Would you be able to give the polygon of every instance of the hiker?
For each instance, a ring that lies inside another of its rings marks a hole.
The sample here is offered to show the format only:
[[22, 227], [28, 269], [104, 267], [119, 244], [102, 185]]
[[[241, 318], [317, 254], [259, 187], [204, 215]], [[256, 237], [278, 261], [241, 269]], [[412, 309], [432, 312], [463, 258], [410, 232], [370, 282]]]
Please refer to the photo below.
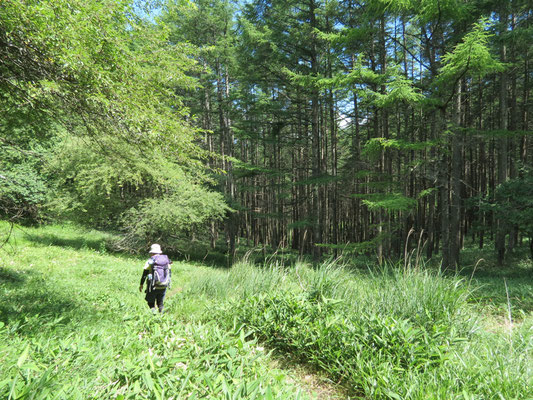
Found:
[[170, 286], [171, 274], [170, 264], [172, 263], [167, 255], [162, 254], [161, 248], [159, 244], [152, 244], [149, 252], [151, 257], [146, 261], [140, 283], [139, 291], [142, 292], [145, 280], [147, 281], [145, 298], [149, 306], [154, 314], [156, 311], [155, 306], [157, 302], [157, 305], [160, 313], [163, 313], [163, 304], [167, 288]]

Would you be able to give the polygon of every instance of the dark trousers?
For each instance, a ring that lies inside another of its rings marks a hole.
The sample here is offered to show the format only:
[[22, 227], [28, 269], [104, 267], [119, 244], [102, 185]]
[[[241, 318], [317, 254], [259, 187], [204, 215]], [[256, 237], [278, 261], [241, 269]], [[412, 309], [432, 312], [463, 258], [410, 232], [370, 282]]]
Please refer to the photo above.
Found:
[[153, 289], [150, 291], [146, 293], [146, 297], [145, 298], [150, 308], [155, 308], [155, 307], [156, 302], [160, 313], [164, 312], [163, 311], [163, 305], [166, 292], [166, 288], [162, 288], [164, 289]]

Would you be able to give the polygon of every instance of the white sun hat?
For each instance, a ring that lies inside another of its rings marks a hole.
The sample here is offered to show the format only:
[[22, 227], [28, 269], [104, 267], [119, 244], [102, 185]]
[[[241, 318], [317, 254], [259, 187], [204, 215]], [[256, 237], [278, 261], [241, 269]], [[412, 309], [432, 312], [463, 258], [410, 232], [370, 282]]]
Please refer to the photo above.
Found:
[[162, 252], [161, 248], [159, 244], [152, 244], [150, 249], [149, 253], [154, 254], [162, 254]]

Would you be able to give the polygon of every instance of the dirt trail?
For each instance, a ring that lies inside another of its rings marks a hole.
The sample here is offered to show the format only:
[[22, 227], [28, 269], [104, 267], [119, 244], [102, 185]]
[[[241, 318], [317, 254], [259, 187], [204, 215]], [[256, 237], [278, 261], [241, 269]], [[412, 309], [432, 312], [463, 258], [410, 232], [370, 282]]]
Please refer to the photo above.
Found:
[[295, 385], [313, 398], [320, 400], [346, 400], [352, 398], [347, 394], [346, 389], [335, 383], [319, 372], [308, 366], [298, 364], [285, 357], [278, 355], [274, 355], [275, 359], [272, 363], [272, 367], [282, 369], [286, 371], [289, 377], [287, 382]]

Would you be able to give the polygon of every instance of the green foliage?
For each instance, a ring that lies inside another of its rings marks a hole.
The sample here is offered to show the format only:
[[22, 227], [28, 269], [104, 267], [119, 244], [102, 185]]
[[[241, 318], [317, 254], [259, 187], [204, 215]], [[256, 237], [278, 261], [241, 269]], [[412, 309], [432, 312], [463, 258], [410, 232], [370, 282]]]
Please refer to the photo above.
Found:
[[[140, 153], [134, 158], [123, 158], [119, 155], [107, 155], [95, 150], [83, 141], [75, 138], [66, 138], [55, 150], [48, 163], [47, 172], [56, 178], [56, 187], [47, 204], [48, 209], [56, 215], [91, 226], [107, 227], [123, 233], [123, 238], [115, 243], [116, 248], [132, 252], [138, 252], [151, 242], [159, 242], [171, 249], [176, 249], [176, 240], [188, 232], [202, 232], [208, 220], [223, 218], [229, 210], [221, 194], [214, 192], [199, 184], [206, 178], [197, 174], [196, 183], [183, 168], [165, 157], [163, 147], [152, 149], [152, 158], [148, 159]], [[113, 157], [114, 163], [110, 165], [106, 157]]]
[[[6, 111], [4, 118], [0, 118], [0, 217], [14, 221], [34, 222], [42, 218], [41, 210], [49, 190], [49, 181], [43, 173], [44, 161], [48, 154], [50, 145], [40, 143], [41, 139], [46, 138], [46, 130], [50, 123], [48, 119], [35, 116], [35, 121], [30, 118], [26, 107], [21, 107], [17, 115], [12, 116]], [[40, 127], [32, 127], [31, 123], [39, 123]], [[29, 119], [28, 126], [24, 126], [24, 121]]]
[[[331, 78], [303, 76], [294, 73], [288, 72], [287, 73], [292, 81], [304, 87], [311, 85], [338, 90], [349, 88], [358, 92], [358, 95], [380, 108], [388, 108], [396, 105], [403, 104], [415, 105], [419, 104], [424, 100], [425, 96], [416, 89], [412, 81], [406, 78], [397, 66], [390, 66], [386, 74], [380, 74], [363, 65], [364, 56], [360, 55], [349, 73], [340, 74]], [[385, 87], [384, 93], [371, 89], [373, 85], [381, 85]], [[357, 85], [369, 85], [361, 89]]]
[[378, 0], [372, 4], [374, 8], [378, 9], [378, 12], [391, 11], [395, 13], [413, 13], [422, 25], [436, 20], [443, 19], [462, 20], [472, 11], [472, 5], [458, 0], [442, 0], [438, 1], [430, 0]]
[[298, 229], [302, 228], [311, 227], [313, 226], [313, 222], [309, 219], [305, 219], [301, 220], [295, 221], [288, 225], [288, 229]]
[[389, 139], [381, 137], [376, 138], [372, 138], [366, 142], [362, 152], [364, 155], [374, 159], [380, 155], [382, 150], [387, 149], [394, 149], [402, 151], [415, 150], [424, 150], [428, 148], [436, 146], [436, 142], [431, 141], [419, 142], [409, 142], [405, 140], [399, 139]]
[[492, 209], [497, 215], [506, 220], [509, 224], [519, 226], [520, 230], [526, 232], [530, 237], [533, 236], [533, 172], [529, 169], [524, 169], [522, 176], [505, 182], [497, 187], [495, 193], [495, 203]]
[[374, 252], [380, 243], [386, 238], [390, 238], [390, 234], [382, 233], [377, 235], [371, 240], [363, 241], [355, 243], [337, 244], [329, 244], [323, 243], [315, 244], [319, 247], [335, 250], [339, 250], [342, 255], [359, 255], [370, 254]]
[[174, 187], [172, 191], [159, 198], [153, 198], [142, 201], [139, 205], [127, 211], [123, 217], [122, 226], [125, 233], [124, 239], [117, 243], [118, 248], [136, 251], [143, 249], [152, 242], [157, 242], [165, 246], [169, 251], [178, 250], [177, 241], [183, 234], [200, 229], [205, 226], [211, 221], [222, 220], [231, 209], [226, 206], [220, 193], [206, 190], [198, 186], [183, 182]]
[[[500, 227], [506, 234], [513, 227], [517, 228], [533, 241], [533, 174], [530, 168], [524, 168], [521, 172], [521, 176], [507, 181], [497, 186], [494, 192], [484, 198], [477, 199], [478, 201], [472, 202], [472, 206], [478, 207], [480, 212], [492, 212], [496, 218], [504, 221]], [[533, 245], [530, 245], [531, 257], [533, 257]]]
[[[349, 72], [348, 74], [339, 78], [339, 86], [345, 86], [361, 84], [379, 84], [384, 82], [384, 76], [377, 73], [363, 64], [365, 56], [363, 53], [360, 57], [358, 57], [355, 64]], [[365, 92], [362, 89], [361, 92]]]
[[140, 158], [131, 162], [117, 154], [112, 165], [107, 158], [109, 156], [101, 153], [101, 149], [95, 148], [83, 140], [67, 136], [55, 148], [48, 160], [47, 167], [47, 172], [56, 178], [56, 185], [54, 193], [50, 197], [48, 207], [54, 214], [93, 226], [116, 226], [120, 215], [139, 200], [140, 195], [136, 195], [135, 191], [142, 187], [150, 187], [157, 191], [158, 186], [148, 164], [144, 165], [144, 160]]
[[30, 221], [36, 220], [39, 216], [40, 207], [44, 202], [47, 191], [47, 186], [45, 180], [38, 172], [31, 163], [23, 162], [19, 164], [8, 163], [5, 158], [0, 163], [2, 172], [0, 175], [0, 215], [11, 220], [17, 221], [26, 219]]
[[429, 188], [424, 190], [423, 190], [419, 193], [417, 197], [419, 198], [419, 199], [430, 195], [436, 192], [437, 192], [438, 189], [436, 188]]
[[[3, 36], [13, 47], [21, 50], [27, 70], [12, 67], [16, 62], [15, 54], [8, 51], [1, 66], [10, 72], [9, 77], [14, 84], [6, 87], [10, 96], [6, 100], [12, 103], [18, 102], [20, 97], [31, 102], [35, 109], [62, 118], [78, 117], [76, 123], [83, 125], [93, 134], [103, 134], [103, 126], [117, 134], [144, 132], [144, 140], [162, 133], [163, 124], [168, 124], [172, 121], [167, 119], [170, 109], [158, 116], [166, 107], [161, 107], [168, 99], [175, 98], [171, 90], [175, 85], [190, 86], [191, 82], [182, 73], [170, 74], [164, 72], [172, 63], [177, 71], [191, 64], [179, 50], [165, 45], [166, 35], [164, 29], [157, 29], [145, 25], [129, 12], [128, 2], [65, 1], [30, 3], [12, 0], [3, 5], [1, 24]], [[138, 141], [142, 138], [129, 138]]]
[[286, 175], [278, 170], [266, 168], [262, 166], [258, 166], [235, 159], [233, 163], [234, 170], [232, 171], [237, 179], [251, 177], [259, 175], [276, 176], [282, 176]]
[[452, 51], [444, 55], [442, 61], [443, 65], [440, 71], [437, 81], [444, 85], [452, 84], [461, 78], [466, 76], [481, 77], [489, 73], [501, 71], [504, 67], [500, 62], [494, 59], [490, 51], [489, 44], [489, 39], [491, 35], [488, 30], [489, 23], [487, 19], [482, 19], [473, 25], [473, 29], [464, 36], [461, 43], [457, 44]]
[[377, 93], [374, 94], [375, 98], [375, 104], [379, 107], [390, 107], [398, 104], [405, 103], [415, 105], [421, 103], [425, 96], [413, 87], [413, 82], [403, 76], [401, 73], [398, 72], [393, 74], [388, 80], [385, 94]]
[[[237, 321], [244, 324], [267, 343], [283, 352], [289, 352], [297, 357], [324, 369], [334, 379], [344, 378], [355, 392], [362, 391], [375, 397], [386, 397], [387, 389], [382, 371], [395, 371], [401, 376], [407, 371], [431, 368], [443, 362], [446, 357], [447, 347], [440, 344], [438, 331], [434, 336], [414, 327], [406, 321], [401, 321], [365, 314], [347, 317], [342, 314], [342, 303], [322, 297], [315, 300], [302, 296], [295, 296], [288, 293], [251, 297], [246, 303], [239, 303], [236, 307]], [[372, 391], [370, 382], [377, 382], [377, 388]]]
[[[209, 180], [202, 162], [206, 154], [196, 143], [196, 131], [184, 118], [187, 112], [176, 92], [195, 88], [197, 82], [187, 74], [196, 65], [189, 56], [193, 51], [187, 44], [169, 43], [169, 31], [164, 24], [154, 25], [137, 16], [129, 1], [81, 1], [27, 2], [11, 0], [2, 5], [0, 20], [0, 38], [11, 46], [4, 50], [0, 68], [7, 76], [0, 84], [5, 93], [0, 100], [9, 112], [0, 120], [0, 138], [11, 150], [26, 154], [36, 142], [46, 148], [35, 167], [8, 159], [3, 161], [8, 167], [1, 182], [3, 208], [12, 212], [16, 208], [36, 219], [38, 210], [45, 210], [55, 216], [73, 219], [89, 225], [128, 229], [134, 227], [130, 235], [149, 241], [160, 235], [170, 235], [199, 226], [209, 217], [220, 218], [228, 210], [222, 199], [202, 186]], [[173, 224], [167, 222], [148, 228], [157, 214], [179, 216]], [[1, 138], [15, 132], [15, 140], [8, 142]], [[35, 140], [27, 141], [34, 131], [41, 133]], [[132, 221], [134, 215], [140, 220]]]
[[374, 193], [376, 194], [361, 195], [363, 198], [363, 203], [371, 210], [383, 210], [389, 213], [400, 211], [411, 211], [415, 208], [417, 203], [416, 199], [411, 198], [406, 196], [401, 193]]

